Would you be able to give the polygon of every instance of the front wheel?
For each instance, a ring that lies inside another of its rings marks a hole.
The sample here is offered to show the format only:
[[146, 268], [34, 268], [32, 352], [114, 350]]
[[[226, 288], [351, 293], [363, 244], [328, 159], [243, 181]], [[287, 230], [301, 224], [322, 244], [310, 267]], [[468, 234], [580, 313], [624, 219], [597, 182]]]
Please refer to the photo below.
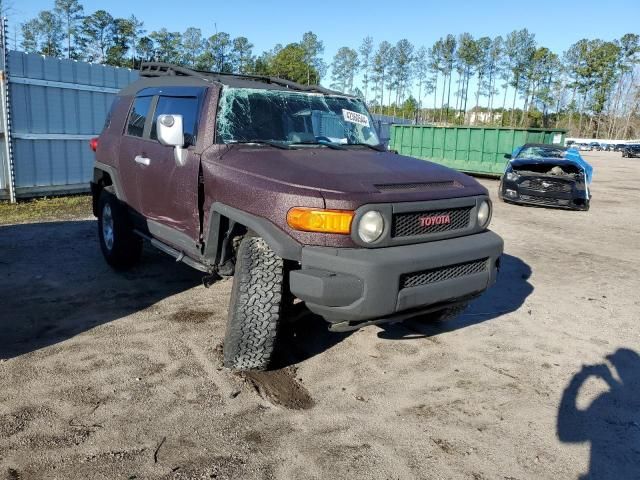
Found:
[[142, 248], [142, 239], [134, 233], [129, 218], [125, 209], [111, 193], [103, 190], [99, 196], [98, 219], [98, 235], [103, 256], [109, 265], [118, 270], [126, 270], [135, 264], [140, 259]]
[[244, 237], [238, 249], [224, 345], [224, 366], [236, 370], [266, 370], [272, 360], [281, 319], [283, 299], [285, 295], [284, 261], [274, 253], [265, 240], [259, 237]]

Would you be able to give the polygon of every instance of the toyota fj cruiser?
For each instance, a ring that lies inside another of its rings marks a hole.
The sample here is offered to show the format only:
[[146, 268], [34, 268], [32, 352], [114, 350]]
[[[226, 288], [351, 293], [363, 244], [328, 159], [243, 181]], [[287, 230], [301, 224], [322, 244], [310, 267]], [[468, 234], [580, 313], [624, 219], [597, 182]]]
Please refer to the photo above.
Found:
[[331, 330], [344, 331], [419, 315], [430, 320], [452, 317], [472, 299], [494, 283], [503, 247], [502, 238], [487, 229], [491, 218], [491, 204], [486, 189], [471, 177], [433, 163], [395, 154], [383, 149], [366, 106], [360, 99], [316, 86], [305, 86], [276, 78], [201, 72], [161, 63], [142, 64], [139, 80], [122, 90], [116, 97], [101, 135], [90, 142], [96, 157], [92, 188], [94, 213], [98, 219], [100, 247], [107, 262], [116, 269], [130, 268], [140, 256], [142, 239], [203, 273], [206, 286], [222, 276], [234, 276], [224, 348], [224, 365], [236, 369], [265, 369], [271, 360], [283, 313], [294, 301], [328, 320]]

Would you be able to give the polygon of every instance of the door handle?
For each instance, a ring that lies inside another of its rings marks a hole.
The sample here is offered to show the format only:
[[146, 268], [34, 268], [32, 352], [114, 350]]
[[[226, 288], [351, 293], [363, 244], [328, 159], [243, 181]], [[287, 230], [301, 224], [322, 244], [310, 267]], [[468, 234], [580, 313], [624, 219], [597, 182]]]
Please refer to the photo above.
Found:
[[137, 155], [134, 159], [136, 163], [147, 166], [149, 166], [151, 162], [149, 158], [144, 157], [140, 155]]

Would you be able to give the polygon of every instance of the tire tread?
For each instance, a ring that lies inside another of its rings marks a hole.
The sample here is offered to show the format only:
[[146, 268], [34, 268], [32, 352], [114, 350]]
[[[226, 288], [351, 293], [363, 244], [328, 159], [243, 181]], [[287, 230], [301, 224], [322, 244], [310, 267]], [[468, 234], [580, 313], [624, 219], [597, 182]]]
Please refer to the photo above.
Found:
[[224, 346], [224, 363], [226, 367], [237, 370], [263, 370], [268, 368], [275, 349], [281, 314], [284, 279], [284, 260], [276, 255], [261, 237], [244, 237], [238, 249], [234, 280], [229, 308], [229, 315]]

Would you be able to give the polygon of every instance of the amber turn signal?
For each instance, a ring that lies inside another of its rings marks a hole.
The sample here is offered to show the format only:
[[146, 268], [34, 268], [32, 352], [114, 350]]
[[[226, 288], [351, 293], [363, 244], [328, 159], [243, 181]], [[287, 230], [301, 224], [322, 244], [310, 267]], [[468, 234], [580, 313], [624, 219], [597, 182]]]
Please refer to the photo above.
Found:
[[304, 231], [328, 233], [349, 234], [354, 214], [354, 211], [342, 210], [331, 210], [296, 207], [289, 210], [287, 217], [287, 222], [292, 229]]

